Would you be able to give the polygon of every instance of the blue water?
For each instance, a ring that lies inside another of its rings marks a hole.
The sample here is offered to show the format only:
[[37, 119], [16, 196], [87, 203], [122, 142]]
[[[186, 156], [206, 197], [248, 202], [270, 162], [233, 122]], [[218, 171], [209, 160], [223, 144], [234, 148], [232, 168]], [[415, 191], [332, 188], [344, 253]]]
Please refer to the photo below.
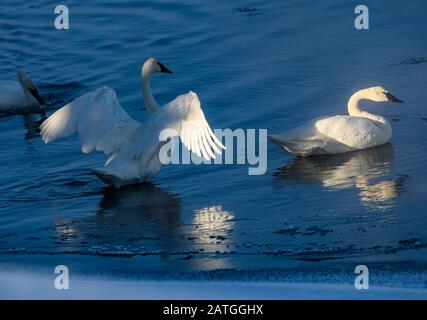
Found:
[[375, 149], [332, 157], [298, 159], [273, 145], [268, 145], [268, 170], [264, 176], [248, 176], [247, 165], [171, 166], [163, 168], [151, 184], [114, 190], [105, 187], [89, 170], [105, 162], [105, 157], [99, 154], [83, 155], [75, 136], [44, 146], [37, 132], [41, 115], [0, 117], [0, 266], [52, 266], [61, 263], [86, 273], [104, 272], [143, 275], [153, 271], [180, 273], [221, 269], [244, 270], [314, 270], [321, 267], [328, 270], [349, 264], [351, 273], [356, 264], [367, 263], [389, 267], [424, 265], [427, 245], [426, 217], [427, 143], [427, 92], [427, 22], [422, 14], [427, 8], [425, 1], [364, 1], [370, 10], [370, 30], [358, 31], [353, 27], [355, 1], [172, 1], [66, 1], [70, 11], [70, 30], [54, 29], [54, 1], [6, 1], [0, 3], [0, 74], [2, 79], [14, 79], [16, 68], [24, 68], [29, 76], [36, 80], [52, 111], [83, 93], [104, 85], [114, 88], [122, 105], [131, 116], [141, 122], [147, 119], [140, 90], [140, 67], [147, 57], [154, 56], [173, 71], [173, 75], [158, 74], [152, 79], [155, 98], [162, 104], [191, 89], [198, 94], [207, 118], [213, 128], [266, 128], [271, 133], [280, 133], [317, 116], [346, 113], [346, 102], [352, 93], [364, 87], [381, 85], [406, 102], [402, 105], [366, 103], [367, 109], [385, 116], [391, 121], [394, 132], [392, 144]]

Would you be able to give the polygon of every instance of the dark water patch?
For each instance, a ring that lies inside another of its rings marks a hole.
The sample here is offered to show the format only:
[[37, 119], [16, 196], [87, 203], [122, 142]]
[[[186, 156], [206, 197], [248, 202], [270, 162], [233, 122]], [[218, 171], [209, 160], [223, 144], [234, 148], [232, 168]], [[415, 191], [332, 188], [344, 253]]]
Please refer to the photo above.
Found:
[[[394, 255], [400, 252], [412, 250], [419, 250], [427, 248], [427, 242], [417, 238], [402, 239], [393, 245], [380, 245], [364, 248], [358, 247], [353, 244], [339, 246], [319, 246], [315, 243], [311, 244], [315, 247], [310, 247], [294, 250], [277, 249], [265, 250], [257, 250], [250, 252], [244, 252], [232, 249], [220, 250], [210, 253], [200, 249], [171, 250], [167, 249], [157, 249], [124, 245], [117, 245], [103, 244], [81, 247], [66, 244], [61, 241], [56, 241], [60, 247], [53, 250], [46, 250], [47, 248], [12, 247], [2, 251], [0, 254], [5, 254], [24, 255], [28, 254], [35, 255], [50, 255], [73, 254], [85, 256], [120, 257], [128, 258], [153, 256], [164, 257], [174, 257], [184, 260], [189, 260], [200, 259], [209, 257], [212, 258], [212, 254], [218, 258], [231, 258], [235, 256], [249, 257], [255, 254], [269, 256], [281, 256], [287, 259], [294, 260], [317, 262], [331, 260], [340, 260], [352, 258], [365, 258], [376, 255]], [[246, 249], [251, 247], [244, 246]], [[191, 258], [187, 258], [190, 254]]]
[[421, 58], [408, 58], [401, 61], [395, 64], [396, 65], [416, 65], [424, 63], [427, 63], [427, 59], [423, 57], [419, 57]]
[[4, 118], [13, 116], [18, 115], [27, 115], [38, 114], [43, 115], [44, 113], [45, 112], [38, 107], [33, 107], [35, 108], [27, 108], [16, 111], [4, 111], [0, 112], [0, 118]]
[[87, 185], [90, 183], [87, 181], [75, 180], [73, 181], [69, 181], [65, 183], [65, 186], [70, 187], [82, 187]]
[[300, 234], [301, 232], [298, 227], [289, 226], [289, 227], [282, 229], [281, 229], [274, 231], [275, 234], [279, 234], [290, 235], [292, 236], [296, 234]]
[[254, 7], [240, 7], [232, 9], [232, 12], [235, 13], [243, 15], [249, 17], [257, 16], [262, 15], [264, 14], [264, 10]]
[[45, 98], [46, 102], [45, 111], [59, 108], [67, 103], [72, 101], [84, 93], [88, 89], [83, 85], [76, 82], [71, 82], [69, 83], [60, 84], [48, 83], [40, 83], [38, 86], [41, 95]]
[[312, 226], [308, 228], [301, 234], [304, 235], [318, 235], [323, 236], [333, 231], [332, 229], [328, 229], [322, 228], [318, 226]]
[[318, 261], [334, 259], [339, 259], [351, 257], [360, 257], [381, 254], [395, 254], [402, 251], [417, 249], [422, 249], [427, 247], [427, 242], [423, 241], [420, 239], [405, 239], [400, 241], [396, 244], [390, 245], [376, 246], [364, 248], [359, 248], [354, 245], [350, 245], [343, 247], [333, 247], [325, 248], [321, 250], [317, 249], [305, 249], [295, 255], [295, 258], [310, 261]]

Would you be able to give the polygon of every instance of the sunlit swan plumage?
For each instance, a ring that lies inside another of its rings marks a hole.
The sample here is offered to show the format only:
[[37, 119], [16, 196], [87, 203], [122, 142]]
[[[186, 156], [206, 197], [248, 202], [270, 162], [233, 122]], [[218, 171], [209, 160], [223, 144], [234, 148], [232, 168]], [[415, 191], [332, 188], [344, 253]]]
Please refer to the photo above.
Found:
[[335, 154], [364, 149], [385, 144], [391, 140], [392, 136], [392, 129], [390, 124], [384, 117], [372, 114], [362, 110], [359, 105], [360, 100], [370, 100], [378, 102], [388, 101], [401, 103], [402, 101], [397, 98], [380, 86], [359, 90], [349, 98], [348, 105], [348, 111], [349, 115], [339, 115], [314, 119], [303, 125], [280, 135], [270, 135], [269, 137], [272, 142], [282, 147], [288, 151], [302, 156], [306, 156], [320, 154]]
[[17, 75], [18, 81], [8, 80], [4, 80], [0, 81], [0, 113], [24, 113], [40, 111], [45, 102], [38, 92], [35, 82], [29, 79], [22, 70], [18, 70]]
[[172, 73], [165, 66], [153, 58], [149, 58], [142, 67], [142, 88], [145, 105], [150, 113], [150, 118], [146, 123], [142, 124], [132, 119], [120, 105], [118, 101], [114, 90], [105, 86], [94, 91], [87, 93], [61, 108], [48, 118], [41, 126], [41, 135], [44, 142], [48, 143], [59, 138], [65, 137], [77, 132], [82, 146], [82, 152], [87, 153], [94, 151], [101, 151], [110, 155], [104, 167], [92, 171], [106, 183], [118, 186], [142, 182], [151, 177], [160, 170], [162, 164], [159, 158], [159, 150], [166, 142], [159, 142], [159, 135], [165, 129], [173, 129], [187, 148], [207, 160], [215, 158], [214, 152], [221, 154], [221, 148], [225, 148], [213, 133], [206, 120], [197, 95], [193, 92], [181, 95], [160, 109], [151, 92], [150, 81], [151, 74], [155, 72]]

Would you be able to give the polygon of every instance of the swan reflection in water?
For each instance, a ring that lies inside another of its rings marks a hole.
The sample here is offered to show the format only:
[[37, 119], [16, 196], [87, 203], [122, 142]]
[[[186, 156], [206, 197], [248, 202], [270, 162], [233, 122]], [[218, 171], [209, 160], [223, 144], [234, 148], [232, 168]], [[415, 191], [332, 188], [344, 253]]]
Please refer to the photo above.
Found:
[[317, 156], [309, 157], [299, 157], [293, 160], [285, 166], [279, 169], [273, 176], [279, 180], [283, 179], [312, 184], [319, 184], [331, 191], [336, 191], [344, 189], [355, 188], [359, 189], [359, 196], [360, 200], [363, 204], [376, 209], [387, 209], [393, 206], [390, 200], [397, 197], [403, 190], [403, 183], [407, 176], [402, 176], [395, 179], [385, 179], [389, 172], [389, 167], [393, 159], [393, 148], [391, 144], [387, 144], [382, 146], [359, 151], [334, 155]]
[[40, 130], [39, 127], [41, 124], [46, 118], [46, 117], [43, 113], [41, 116], [33, 114], [25, 114], [27, 115], [23, 115], [23, 119], [25, 130], [26, 128], [25, 137], [24, 135], [25, 140], [30, 140], [39, 137]]
[[124, 223], [132, 229], [150, 222], [156, 222], [156, 225], [161, 229], [169, 230], [179, 227], [181, 207], [181, 201], [179, 197], [150, 183], [128, 186], [117, 189], [115, 188], [106, 188], [103, 193], [103, 197], [99, 204], [100, 209], [95, 219], [100, 218], [102, 219], [107, 217], [111, 214], [122, 223]]
[[[214, 269], [223, 269], [235, 267], [226, 253], [232, 251], [230, 245], [232, 242], [232, 235], [235, 222], [234, 216], [231, 212], [224, 210], [222, 206], [218, 205], [195, 210], [191, 231], [192, 236], [191, 236], [199, 251], [203, 252], [205, 259], [198, 259], [193, 262], [193, 265], [198, 268], [205, 270]], [[221, 254], [213, 258], [210, 256], [212, 255]]]
[[219, 244], [229, 239], [230, 234], [233, 230], [234, 222], [234, 215], [230, 212], [223, 210], [222, 206], [212, 206], [196, 210], [194, 217], [193, 224], [195, 228], [193, 232], [197, 236], [198, 240], [201, 244]]
[[157, 242], [176, 250], [178, 249], [203, 248], [205, 252], [223, 251], [235, 224], [233, 214], [225, 210], [219, 205], [195, 210], [192, 223], [188, 224], [181, 221], [181, 200], [177, 196], [158, 188], [153, 185], [123, 187], [118, 189], [111, 188], [105, 193], [100, 205], [101, 209], [91, 220], [104, 225], [109, 219], [108, 226], [118, 234], [125, 234], [127, 238], [133, 235], [136, 240], [140, 238], [145, 241], [153, 239]]
[[[39, 132], [40, 132], [39, 128], [40, 124], [47, 118], [42, 114], [32, 114], [28, 113], [30, 114], [17, 115], [23, 118], [22, 119], [23, 125], [25, 129], [24, 138], [26, 140], [30, 140], [39, 137]], [[2, 122], [12, 121], [12, 116], [10, 115], [6, 115], [0, 114], [0, 124], [4, 123]]]
[[55, 242], [58, 250], [76, 249], [80, 251], [101, 255], [140, 254], [146, 253], [160, 255], [162, 260], [170, 260], [173, 253], [178, 254], [175, 259], [192, 256], [198, 251], [203, 259], [190, 259], [189, 263], [202, 269], [207, 269], [221, 267], [228, 267], [229, 263], [220, 257], [213, 257], [209, 255], [231, 251], [228, 247], [234, 224], [234, 218], [233, 214], [223, 209], [220, 205], [196, 209], [193, 214], [191, 223], [186, 223], [181, 219], [182, 205], [179, 197], [152, 184], [145, 184], [118, 188], [106, 188], [102, 190], [102, 198], [96, 213], [77, 219], [58, 219], [53, 223], [56, 235]]
[[127, 186], [118, 189], [106, 188], [102, 190], [102, 198], [99, 203], [99, 208], [94, 215], [90, 215], [86, 217], [77, 219], [64, 219], [55, 222], [55, 231], [58, 237], [63, 240], [65, 245], [80, 245], [81, 250], [90, 249], [94, 253], [121, 251], [131, 248], [135, 253], [178, 250], [182, 249], [181, 232], [181, 198], [152, 184], [144, 184]]

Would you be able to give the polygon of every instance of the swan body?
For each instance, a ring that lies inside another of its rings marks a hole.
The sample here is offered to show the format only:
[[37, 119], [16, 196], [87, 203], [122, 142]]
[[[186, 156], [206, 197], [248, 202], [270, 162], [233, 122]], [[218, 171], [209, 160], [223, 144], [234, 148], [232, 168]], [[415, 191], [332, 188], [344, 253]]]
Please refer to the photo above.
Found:
[[45, 102], [38, 92], [36, 84], [26, 76], [22, 70], [18, 70], [17, 75], [18, 81], [6, 80], [0, 81], [0, 113], [26, 113], [40, 111]]
[[348, 109], [349, 115], [339, 115], [319, 118], [312, 120], [301, 126], [280, 135], [270, 135], [269, 138], [272, 142], [282, 147], [288, 151], [302, 156], [343, 153], [352, 151], [365, 149], [386, 144], [392, 139], [392, 129], [390, 124], [384, 117], [366, 112], [360, 109], [358, 102], [362, 100], [403, 102], [392, 95], [382, 87], [379, 86], [361, 90], [352, 95], [348, 103]]
[[160, 109], [158, 105], [151, 94], [150, 75], [155, 72], [162, 72], [171, 73], [167, 68], [155, 59], [151, 58], [144, 63], [142, 70], [142, 88], [145, 103], [150, 114], [150, 118], [146, 123], [142, 124], [131, 118], [121, 106], [113, 89], [105, 86], [85, 94], [58, 110], [40, 125], [42, 139], [46, 143], [65, 137], [77, 132], [79, 136], [83, 153], [89, 153], [95, 151], [100, 151], [110, 155], [104, 167], [94, 169], [93, 172], [102, 180], [108, 184], [118, 187], [142, 182], [150, 178], [158, 172], [162, 166], [159, 156], [159, 150], [167, 141], [159, 141], [159, 136], [164, 129], [172, 129], [188, 149], [208, 160], [215, 157], [214, 152], [221, 154], [220, 148], [225, 148], [213, 133], [206, 120], [197, 95], [193, 92], [181, 95]]

